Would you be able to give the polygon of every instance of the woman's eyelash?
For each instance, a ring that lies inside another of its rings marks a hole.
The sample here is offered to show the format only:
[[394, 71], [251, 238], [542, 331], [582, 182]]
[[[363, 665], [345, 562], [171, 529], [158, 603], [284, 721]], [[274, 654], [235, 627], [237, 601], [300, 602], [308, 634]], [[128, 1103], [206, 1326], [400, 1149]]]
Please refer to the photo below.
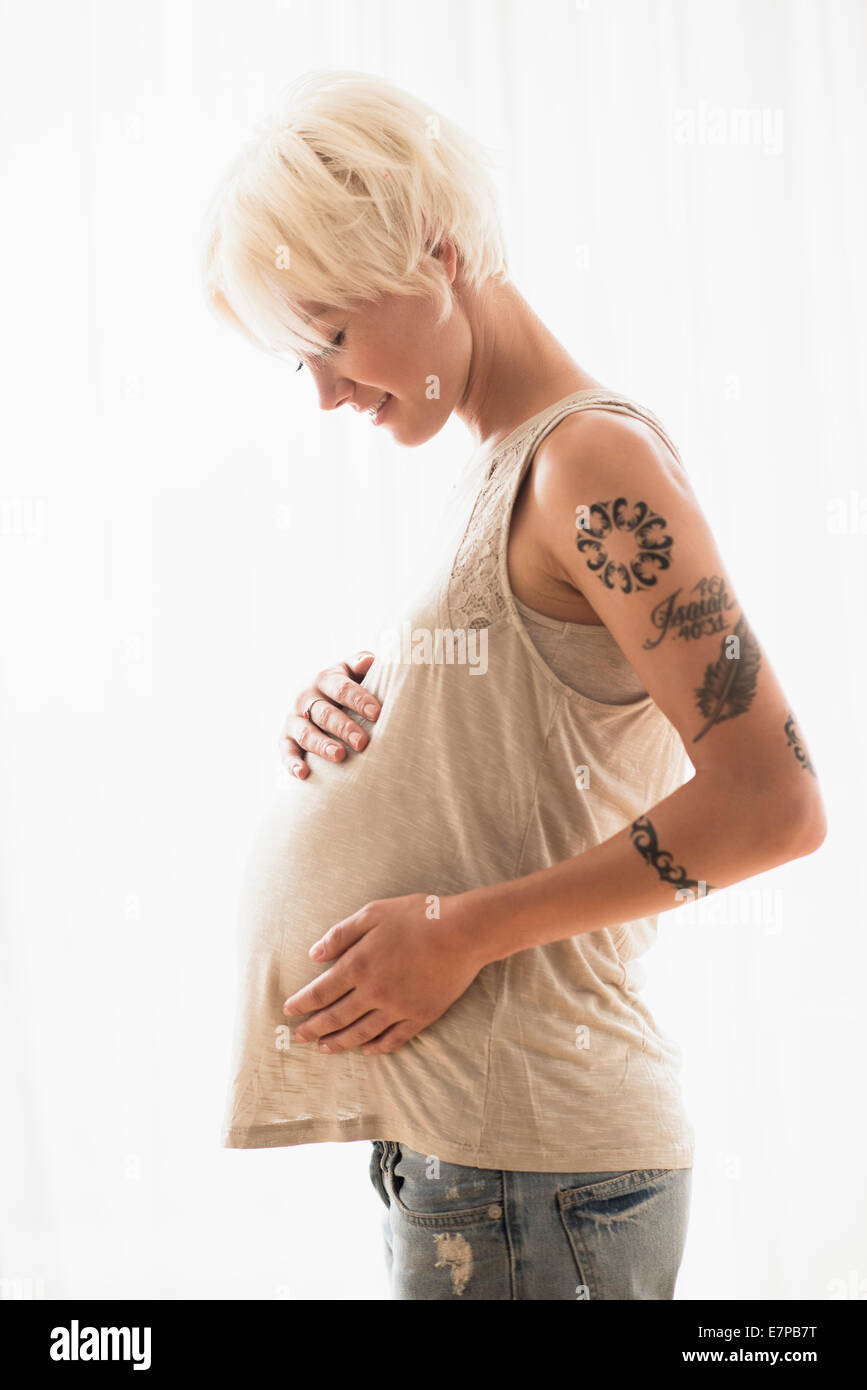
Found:
[[[345, 335], [345, 330], [340, 330], [336, 336], [332, 341], [331, 345], [318, 354], [315, 360], [323, 360], [330, 356], [332, 352], [341, 346]], [[301, 370], [305, 364], [300, 361], [296, 367], [296, 372]]]

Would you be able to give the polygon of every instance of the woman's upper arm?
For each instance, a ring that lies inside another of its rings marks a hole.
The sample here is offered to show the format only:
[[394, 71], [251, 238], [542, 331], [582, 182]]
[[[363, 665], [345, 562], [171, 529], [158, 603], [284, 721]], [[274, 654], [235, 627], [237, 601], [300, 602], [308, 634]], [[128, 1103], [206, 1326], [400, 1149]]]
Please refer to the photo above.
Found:
[[594, 411], [571, 415], [539, 445], [534, 466], [533, 504], [555, 574], [585, 594], [654, 699], [678, 731], [696, 770], [721, 772], [742, 782], [746, 793], [770, 798], [794, 826], [815, 825], [818, 844], [824, 836], [824, 812], [814, 769], [785, 696], [757, 636], [739, 602], [733, 582], [684, 470], [650, 427], [610, 412]]

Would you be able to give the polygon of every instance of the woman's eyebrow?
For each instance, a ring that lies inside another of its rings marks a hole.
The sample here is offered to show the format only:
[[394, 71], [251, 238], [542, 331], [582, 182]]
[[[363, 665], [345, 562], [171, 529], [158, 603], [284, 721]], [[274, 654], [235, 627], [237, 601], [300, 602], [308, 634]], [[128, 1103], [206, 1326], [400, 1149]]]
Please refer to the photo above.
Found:
[[324, 304], [314, 306], [315, 313], [309, 314], [302, 314], [301, 316], [304, 322], [308, 323], [312, 321], [312, 319], [322, 317], [328, 309], [328, 306]]

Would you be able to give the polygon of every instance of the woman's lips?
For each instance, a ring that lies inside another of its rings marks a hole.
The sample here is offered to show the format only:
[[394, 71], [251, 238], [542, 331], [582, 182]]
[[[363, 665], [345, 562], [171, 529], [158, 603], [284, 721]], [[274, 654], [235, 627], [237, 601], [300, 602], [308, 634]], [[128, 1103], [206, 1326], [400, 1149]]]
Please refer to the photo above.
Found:
[[375, 412], [370, 412], [370, 416], [373, 424], [376, 425], [380, 424], [387, 410], [392, 398], [391, 393], [385, 393], [384, 399]]

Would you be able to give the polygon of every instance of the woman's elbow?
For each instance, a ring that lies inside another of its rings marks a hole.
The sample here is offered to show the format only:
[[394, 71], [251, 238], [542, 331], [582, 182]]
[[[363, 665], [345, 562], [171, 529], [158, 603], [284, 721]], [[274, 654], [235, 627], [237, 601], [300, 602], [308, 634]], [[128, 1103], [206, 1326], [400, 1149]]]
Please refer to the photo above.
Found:
[[828, 826], [824, 800], [816, 787], [812, 794], [797, 802], [792, 814], [791, 827], [792, 858], [804, 857], [818, 850], [826, 839]]

